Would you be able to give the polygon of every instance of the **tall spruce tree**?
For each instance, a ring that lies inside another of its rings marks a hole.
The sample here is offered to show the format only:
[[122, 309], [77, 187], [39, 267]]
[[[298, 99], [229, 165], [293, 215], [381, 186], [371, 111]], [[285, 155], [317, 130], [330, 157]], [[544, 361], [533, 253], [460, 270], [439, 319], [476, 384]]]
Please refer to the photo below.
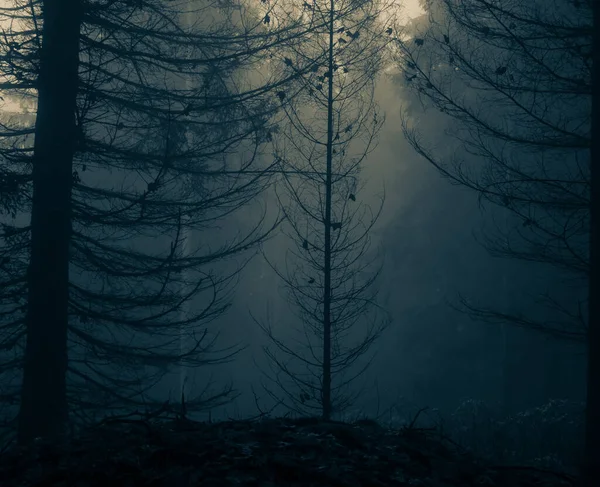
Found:
[[[583, 282], [589, 273], [588, 241], [589, 235], [589, 170], [591, 75], [591, 8], [583, 3], [566, 0], [535, 3], [530, 7], [518, 2], [496, 2], [485, 0], [470, 0], [459, 3], [453, 0], [427, 1], [428, 20], [405, 32], [411, 38], [398, 44], [398, 61], [404, 72], [404, 83], [416, 91], [422, 101], [431, 105], [453, 120], [450, 132], [464, 150], [448, 157], [440, 157], [430, 146], [431, 139], [405, 118], [404, 131], [414, 148], [452, 181], [479, 192], [481, 199], [506, 210], [514, 224], [508, 230], [500, 223], [482, 242], [494, 255], [550, 265], [566, 272]], [[556, 320], [540, 323], [533, 317], [463, 303], [468, 311], [478, 318], [500, 321], [509, 320], [518, 325], [574, 340], [585, 340], [585, 323], [578, 311], [579, 303], [561, 304], [549, 296], [546, 303], [555, 308]]]
[[597, 480], [600, 461], [600, 408], [598, 360], [597, 236], [596, 207], [597, 195], [595, 134], [597, 122], [595, 93], [598, 1], [560, 0], [531, 2], [480, 0], [429, 0], [423, 4], [428, 10], [428, 21], [410, 31], [404, 41], [398, 43], [399, 60], [406, 83], [414, 88], [425, 103], [436, 107], [453, 120], [452, 134], [463, 144], [463, 151], [448, 159], [440, 157], [409, 119], [405, 117], [404, 131], [414, 148], [453, 182], [477, 191], [482, 199], [505, 210], [515, 224], [487, 236], [483, 243], [494, 255], [547, 265], [564, 273], [583, 290], [590, 284], [587, 299], [575, 299], [565, 284], [562, 297], [540, 288], [537, 293], [551, 312], [549, 319], [541, 320], [525, 312], [517, 313], [462, 301], [463, 309], [474, 317], [498, 323], [509, 323], [564, 339], [588, 344], [587, 464]]
[[297, 347], [285, 342], [272, 323], [255, 320], [270, 340], [264, 348], [271, 371], [264, 371], [266, 392], [293, 411], [304, 414], [317, 412], [325, 421], [346, 410], [357, 396], [348, 392], [348, 385], [362, 373], [370, 362], [365, 355], [388, 324], [387, 314], [377, 303], [377, 256], [369, 253], [370, 233], [382, 207], [373, 212], [364, 202], [365, 195], [361, 194], [360, 169], [374, 147], [378, 131], [384, 119], [374, 103], [374, 83], [382, 66], [384, 49], [391, 38], [391, 28], [384, 23], [391, 7], [379, 2], [366, 2], [329, 0], [302, 3], [305, 14], [326, 25], [301, 41], [282, 49], [277, 61], [290, 74], [296, 72], [298, 64], [311, 63], [310, 73], [299, 76], [297, 82], [303, 89], [302, 95], [287, 105], [273, 144], [282, 180], [276, 187], [277, 199], [285, 217], [284, 232], [291, 244], [283, 264], [264, 256], [282, 281], [295, 314], [283, 321], [288, 325], [295, 323]]
[[[25, 443], [37, 437], [55, 437], [64, 433], [69, 416], [84, 420], [94, 411], [152, 403], [146, 392], [173, 365], [199, 366], [224, 360], [233, 350], [218, 352], [205, 326], [227, 309], [230, 285], [238, 268], [219, 266], [223, 259], [245, 252], [270, 233], [272, 225], [265, 226], [260, 214], [248, 233], [235, 235], [219, 233], [218, 227], [226, 217], [257, 196], [267, 184], [260, 150], [270, 118], [281, 107], [274, 91], [292, 80], [274, 76], [255, 82], [247, 74], [262, 63], [269, 52], [313, 29], [302, 18], [287, 16], [277, 29], [267, 28], [261, 19], [246, 18], [235, 23], [230, 12], [202, 2], [165, 2], [161, 0], [68, 0], [16, 1], [0, 9], [5, 29], [1, 63], [3, 92], [32, 101], [35, 107], [35, 125], [26, 127], [4, 119], [1, 168], [2, 197], [12, 211], [4, 215], [2, 275], [2, 318], [3, 398], [20, 404], [18, 419], [19, 440]], [[226, 398], [227, 390], [197, 400], [198, 406]], [[179, 349], [181, 330], [188, 334], [187, 349]], [[185, 237], [195, 239], [183, 252]], [[185, 302], [192, 304], [181, 314]]]

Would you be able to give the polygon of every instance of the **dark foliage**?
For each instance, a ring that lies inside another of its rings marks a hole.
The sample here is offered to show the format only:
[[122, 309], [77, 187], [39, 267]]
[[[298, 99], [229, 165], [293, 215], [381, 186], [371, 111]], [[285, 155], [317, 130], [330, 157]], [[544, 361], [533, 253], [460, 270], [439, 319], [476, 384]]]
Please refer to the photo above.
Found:
[[115, 418], [101, 423], [85, 431], [82, 435], [59, 446], [41, 443], [27, 449], [17, 449], [4, 453], [0, 467], [0, 480], [4, 487], [27, 485], [53, 486], [74, 485], [97, 487], [112, 485], [203, 487], [253, 486], [324, 487], [382, 487], [418, 485], [424, 487], [467, 487], [481, 485], [492, 487], [575, 487], [575, 480], [568, 476], [535, 468], [502, 466], [482, 462], [460, 450], [433, 430], [417, 428], [413, 425], [399, 430], [385, 428], [372, 421], [359, 421], [355, 423], [327, 422], [314, 418], [292, 419], [281, 418], [213, 423], [201, 423], [180, 419], [157, 421]]

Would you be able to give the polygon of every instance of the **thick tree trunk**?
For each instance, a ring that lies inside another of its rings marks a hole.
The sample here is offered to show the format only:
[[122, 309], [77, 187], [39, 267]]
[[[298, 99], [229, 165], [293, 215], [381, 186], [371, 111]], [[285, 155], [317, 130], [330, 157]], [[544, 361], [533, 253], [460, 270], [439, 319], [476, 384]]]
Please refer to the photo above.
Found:
[[75, 110], [76, 104], [81, 14], [81, 0], [45, 0], [43, 4], [42, 46], [38, 82], [38, 104], [35, 134], [33, 168], [33, 195], [31, 225], [31, 249], [28, 273], [29, 296], [26, 321], [27, 331], [19, 421], [19, 442], [26, 443], [37, 437], [52, 438], [61, 435], [65, 430], [68, 414], [66, 390], [69, 267], [69, 248], [71, 232], [71, 210], [72, 166], [76, 128]]
[[600, 128], [600, 99], [599, 95], [600, 71], [600, 0], [594, 0], [593, 4], [594, 14], [593, 41], [592, 108], [590, 173], [591, 189], [590, 268], [589, 297], [588, 339], [588, 361], [585, 456], [584, 474], [589, 485], [598, 485], [600, 477], [600, 143], [598, 139]]

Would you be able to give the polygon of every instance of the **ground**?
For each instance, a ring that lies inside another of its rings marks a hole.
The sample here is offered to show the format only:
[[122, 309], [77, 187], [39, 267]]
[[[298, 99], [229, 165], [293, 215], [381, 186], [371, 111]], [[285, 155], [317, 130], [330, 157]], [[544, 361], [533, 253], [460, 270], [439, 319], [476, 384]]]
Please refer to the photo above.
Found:
[[450, 487], [571, 487], [576, 485], [574, 479], [561, 474], [529, 468], [500, 466], [482, 462], [463, 452], [435, 431], [411, 427], [398, 430], [385, 428], [372, 421], [361, 421], [354, 423], [324, 422], [314, 418], [294, 419], [274, 418], [268, 419], [209, 423], [186, 420], [151, 421], [113, 418], [106, 420], [58, 446], [40, 442], [30, 448], [15, 448], [3, 453], [0, 462], [0, 485], [7, 487], [25, 486], [130, 487], [224, 487], [237, 486], [260, 487], [380, 487], [388, 486]]

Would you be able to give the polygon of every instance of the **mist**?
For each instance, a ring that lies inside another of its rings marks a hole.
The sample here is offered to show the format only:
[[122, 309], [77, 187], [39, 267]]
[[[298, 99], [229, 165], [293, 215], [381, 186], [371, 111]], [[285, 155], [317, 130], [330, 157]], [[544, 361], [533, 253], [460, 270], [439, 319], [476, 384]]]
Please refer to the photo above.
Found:
[[[584, 400], [584, 357], [581, 345], [566, 343], [518, 328], [475, 321], [453, 308], [461, 294], [474, 301], [494, 305], [510, 304], [514, 308], [533, 306], [529, 295], [536, 283], [553, 281], [558, 288], [564, 280], [560, 273], [534, 264], [526, 265], [491, 256], [476, 239], [497, 209], [480, 207], [476, 194], [450, 184], [403, 140], [399, 112], [415, 101], [402, 88], [392, 73], [386, 73], [378, 80], [376, 101], [385, 111], [386, 119], [377, 148], [369, 157], [363, 169], [367, 187], [359, 194], [373, 207], [385, 193], [384, 211], [373, 233], [374, 246], [380, 250], [385, 263], [380, 283], [382, 303], [392, 315], [393, 323], [374, 347], [375, 360], [359, 385], [366, 393], [350, 414], [374, 415], [399, 408], [401, 413], [393, 412], [395, 421], [402, 421], [424, 405], [451, 415], [464, 401], [477, 400], [511, 414], [541, 405], [551, 399]], [[230, 381], [242, 395], [221, 411], [211, 411], [212, 417], [247, 417], [258, 414], [251, 388], [268, 404], [268, 399], [261, 395], [260, 374], [255, 362], [264, 366], [261, 348], [267, 341], [248, 313], [271, 317], [277, 331], [285, 338], [286, 320], [290, 312], [276, 275], [258, 254], [242, 272], [231, 310], [215, 324], [225, 344], [243, 343], [249, 346], [229, 364], [216, 367], [213, 379]], [[264, 252], [275, 261], [281, 261], [289, 245], [284, 236], [275, 236], [264, 247]], [[444, 134], [444, 120], [429, 117], [423, 131]], [[273, 209], [276, 203], [266, 195], [266, 206]], [[196, 379], [202, 385], [203, 369]], [[452, 141], [446, 137], [447, 147], [452, 147]]]
[[[508, 230], [519, 224], [507, 210], [482, 200], [478, 192], [453, 183], [416, 151], [404, 135], [403, 124], [407, 121], [434, 142], [436, 155], [443, 158], [464, 157], [466, 164], [477, 165], [477, 159], [452, 134], [454, 119], [425, 103], [406, 82], [404, 73], [392, 59], [376, 79], [375, 102], [385, 116], [375, 149], [362, 164], [357, 200], [375, 209], [384, 200], [382, 213], [371, 233], [371, 252], [379, 258], [383, 270], [377, 282], [379, 305], [388, 312], [392, 321], [360, 364], [373, 361], [352, 387], [359, 400], [335, 419], [370, 417], [396, 425], [408, 424], [420, 410], [425, 425], [453, 424], [457, 417], [520, 418], [534, 410], [559, 404], [571, 404], [579, 419], [585, 398], [586, 345], [576, 340], [566, 340], [510, 323], [478, 319], [459, 309], [461, 301], [550, 321], [554, 314], [540, 299], [548, 289], [565, 302], [583, 302], [587, 286], [572, 279], [568, 273], [550, 265], [494, 256], [482, 244], [487, 232], [499, 226]], [[189, 416], [199, 420], [251, 419], [267, 410], [276, 417], [288, 413], [265, 392], [263, 371], [268, 366], [264, 349], [270, 342], [254, 319], [267, 320], [282, 341], [294, 340], [290, 325], [297, 321], [279, 277], [267, 262], [284, 263], [292, 242], [281, 232], [275, 229], [266, 241], [210, 268], [216, 272], [233, 276], [226, 293], [232, 305], [215, 319], [204, 325], [217, 350], [240, 350], [224, 363], [193, 368], [170, 363], [164, 376], [147, 394], [176, 405], [188, 398], [229, 385], [236, 391], [233, 400]], [[200, 248], [212, 248], [249, 232], [263, 218], [267, 228], [281, 218], [274, 185], [268, 185], [259, 196], [204, 230], [186, 233], [184, 253]], [[92, 168], [80, 177], [96, 188], [127, 186], [143, 193], [149, 182], [129, 172]], [[267, 144], [255, 155], [250, 143], [242, 143], [235, 152], [222, 157], [239, 164], [255, 156], [264, 167], [272, 163], [273, 152]], [[127, 244], [167, 254], [172, 241], [169, 234], [147, 235]], [[267, 64], [238, 74], [240, 83], [249, 88], [264, 82]], [[417, 26], [426, 24], [426, 16], [416, 0], [406, 3], [403, 14]], [[247, 13], [235, 8], [229, 20], [239, 26], [244, 13], [259, 18], [263, 4], [249, 4]], [[212, 299], [209, 292], [186, 303], [181, 315], [199, 309]], [[3, 223], [25, 225], [28, 213], [20, 213], [12, 217], [2, 215]], [[92, 272], [75, 275], [74, 280], [95, 287]], [[19, 113], [23, 107], [8, 99], [2, 114]], [[7, 410], [15, 413], [15, 403]]]

